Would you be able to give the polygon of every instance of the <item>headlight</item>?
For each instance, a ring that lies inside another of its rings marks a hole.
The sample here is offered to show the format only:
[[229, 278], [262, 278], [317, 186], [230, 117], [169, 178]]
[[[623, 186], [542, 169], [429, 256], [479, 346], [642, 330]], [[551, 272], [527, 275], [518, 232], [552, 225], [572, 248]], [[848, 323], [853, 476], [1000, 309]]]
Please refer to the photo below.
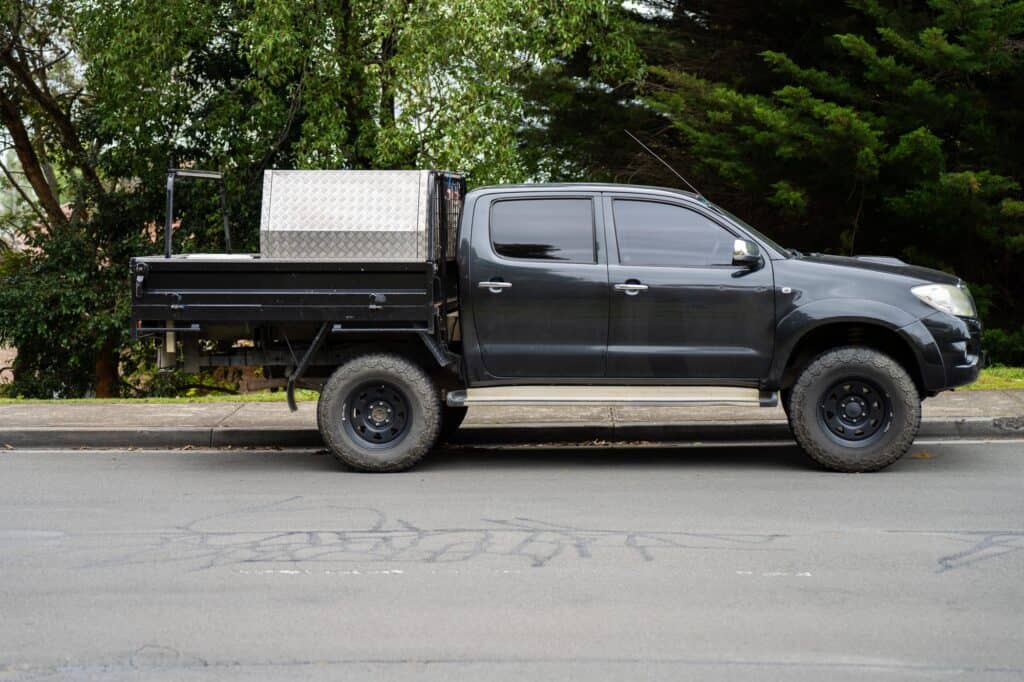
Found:
[[955, 316], [968, 317], [978, 317], [974, 302], [967, 288], [962, 285], [929, 284], [911, 288], [912, 293], [919, 299], [937, 309]]

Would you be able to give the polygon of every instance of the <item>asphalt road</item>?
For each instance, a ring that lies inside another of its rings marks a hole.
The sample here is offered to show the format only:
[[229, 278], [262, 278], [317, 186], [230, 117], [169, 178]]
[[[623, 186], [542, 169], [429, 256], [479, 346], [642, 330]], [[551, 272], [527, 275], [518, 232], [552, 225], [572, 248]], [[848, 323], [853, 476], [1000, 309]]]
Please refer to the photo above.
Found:
[[549, 680], [701, 680], [1022, 679], [1024, 669], [1024, 441], [992, 443], [918, 443], [906, 459], [879, 475], [843, 475], [817, 471], [793, 447], [457, 450], [436, 454], [413, 473], [362, 476], [342, 470], [326, 455], [311, 452], [195, 451], [156, 452], [0, 451], [0, 680], [386, 679]]

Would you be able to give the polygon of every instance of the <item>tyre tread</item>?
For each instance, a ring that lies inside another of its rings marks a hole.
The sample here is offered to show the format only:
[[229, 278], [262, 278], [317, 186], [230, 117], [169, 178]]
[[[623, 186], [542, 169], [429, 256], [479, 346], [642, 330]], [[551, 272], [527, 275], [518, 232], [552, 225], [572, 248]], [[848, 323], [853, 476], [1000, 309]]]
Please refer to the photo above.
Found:
[[[338, 367], [324, 385], [317, 407], [318, 426], [328, 448], [334, 457], [343, 463], [360, 471], [381, 473], [402, 471], [412, 467], [430, 451], [438, 439], [441, 425], [441, 409], [439, 392], [433, 381], [418, 365], [399, 355], [388, 353], [375, 353], [355, 357]], [[358, 449], [353, 447], [343, 438], [336, 437], [332, 429], [325, 427], [330, 423], [327, 412], [335, 410], [347, 397], [342, 393], [350, 384], [350, 380], [362, 374], [371, 375], [375, 374], [401, 377], [414, 394], [411, 398], [420, 402], [426, 428], [409, 434], [395, 449], [396, 458], [383, 461], [368, 457]]]
[[[919, 430], [921, 418], [920, 399], [916, 385], [903, 367], [889, 356], [871, 348], [859, 346], [846, 346], [822, 352], [802, 371], [792, 389], [789, 408], [790, 426], [799, 445], [816, 462], [831, 470], [850, 473], [878, 471], [894, 463], [909, 449]], [[892, 401], [900, 401], [904, 418], [903, 423], [893, 423], [890, 428], [898, 430], [896, 438], [868, 457], [853, 461], [840, 450], [841, 446], [815, 434], [808, 424], [816, 424], [818, 404], [808, 400], [809, 393], [829, 372], [840, 367], [866, 366], [873, 368], [887, 377], [897, 390], [888, 395]]]

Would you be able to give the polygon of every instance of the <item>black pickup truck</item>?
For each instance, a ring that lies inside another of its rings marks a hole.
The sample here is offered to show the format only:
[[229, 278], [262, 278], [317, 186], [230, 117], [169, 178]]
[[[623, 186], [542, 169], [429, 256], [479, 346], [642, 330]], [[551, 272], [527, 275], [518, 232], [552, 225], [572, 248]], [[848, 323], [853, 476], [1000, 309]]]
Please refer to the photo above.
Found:
[[665, 188], [601, 184], [549, 184], [485, 187], [466, 193], [462, 177], [444, 172], [272, 171], [265, 180], [260, 254], [171, 254], [171, 197], [165, 255], [132, 259], [134, 334], [159, 337], [160, 364], [195, 371], [218, 366], [258, 366], [292, 391], [296, 385], [319, 388], [318, 423], [325, 443], [340, 460], [360, 471], [398, 471], [412, 466], [458, 427], [470, 405], [643, 405], [748, 404], [784, 407], [797, 443], [822, 466], [845, 472], [876, 471], [896, 461], [910, 447], [920, 424], [922, 399], [975, 380], [981, 366], [980, 325], [971, 295], [958, 277], [888, 258], [805, 255], [781, 246], [699, 195]]

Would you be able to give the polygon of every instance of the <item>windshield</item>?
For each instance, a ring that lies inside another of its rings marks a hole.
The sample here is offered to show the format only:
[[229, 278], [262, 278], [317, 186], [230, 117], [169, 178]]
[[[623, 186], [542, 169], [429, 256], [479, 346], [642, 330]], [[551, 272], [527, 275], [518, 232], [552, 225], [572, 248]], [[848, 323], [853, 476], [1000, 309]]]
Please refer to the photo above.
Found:
[[754, 236], [761, 240], [785, 257], [789, 257], [791, 253], [790, 251], [762, 233], [752, 226], [740, 218], [721, 207], [711, 202], [707, 202], [709, 206], [718, 212], [727, 217], [747, 230]]

